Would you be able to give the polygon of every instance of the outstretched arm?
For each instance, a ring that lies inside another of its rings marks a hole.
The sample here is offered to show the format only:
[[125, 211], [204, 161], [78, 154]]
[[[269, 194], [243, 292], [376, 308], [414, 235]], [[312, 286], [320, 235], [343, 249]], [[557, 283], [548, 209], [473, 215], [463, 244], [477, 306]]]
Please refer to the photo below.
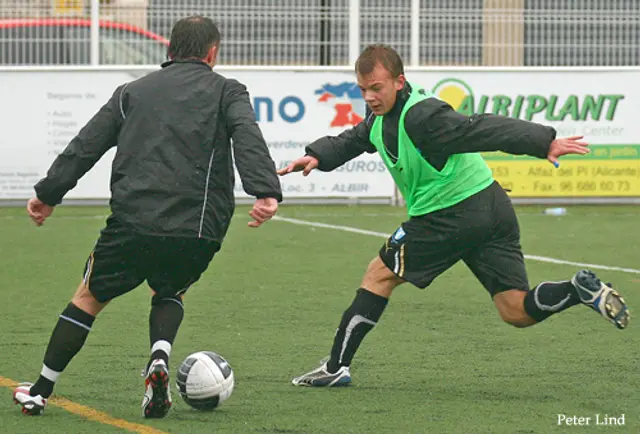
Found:
[[34, 187], [37, 196], [27, 201], [27, 214], [37, 226], [43, 225], [45, 221], [54, 211], [54, 207], [60, 203], [67, 192], [76, 186], [80, 178], [95, 165], [98, 160], [112, 147], [117, 145], [117, 138], [122, 124], [121, 103], [121, 94], [125, 85], [118, 87], [110, 99], [89, 121], [72, 140], [62, 153], [58, 155], [47, 172], [46, 177], [40, 180]]
[[337, 136], [328, 136], [322, 137], [311, 143], [305, 149], [306, 155], [295, 160], [285, 167], [279, 170], [277, 174], [284, 175], [293, 172], [302, 171], [306, 177], [314, 168], [326, 172], [331, 171], [365, 152], [371, 153], [375, 152], [375, 148], [369, 140], [369, 132], [371, 124], [373, 120], [373, 115], [369, 115], [366, 119], [350, 129], [344, 131]]
[[405, 123], [408, 134], [418, 149], [426, 156], [432, 155], [445, 157], [453, 154], [495, 151], [500, 151], [516, 155], [528, 155], [540, 158], [546, 158], [557, 166], [557, 157], [567, 154], [584, 154], [589, 151], [581, 136], [557, 139], [555, 129], [537, 123], [491, 114], [478, 114], [467, 116], [458, 113], [448, 104], [435, 98], [430, 98], [412, 107], [407, 114]]
[[95, 165], [100, 158], [112, 147], [117, 145], [117, 139], [122, 123], [122, 117], [120, 109], [120, 98], [124, 85], [118, 88], [107, 103], [97, 112], [71, 141], [61, 154], [57, 156], [48, 171], [46, 177], [39, 181], [34, 187], [38, 199], [44, 204], [52, 206], [59, 204], [66, 193], [75, 187], [80, 178]]

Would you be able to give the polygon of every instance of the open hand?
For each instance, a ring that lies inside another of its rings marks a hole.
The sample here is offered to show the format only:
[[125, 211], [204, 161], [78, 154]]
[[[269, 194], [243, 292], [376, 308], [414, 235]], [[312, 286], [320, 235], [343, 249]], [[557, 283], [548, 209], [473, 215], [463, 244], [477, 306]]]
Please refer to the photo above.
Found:
[[305, 176], [309, 175], [310, 172], [318, 167], [319, 163], [318, 159], [312, 156], [306, 155], [295, 160], [285, 167], [277, 171], [278, 175], [282, 176], [294, 172], [303, 171], [303, 175]]
[[570, 137], [556, 139], [551, 143], [547, 157], [548, 160], [557, 167], [559, 166], [558, 158], [563, 155], [574, 154], [583, 155], [589, 153], [588, 143], [581, 140], [585, 137], [583, 136], [574, 136]]

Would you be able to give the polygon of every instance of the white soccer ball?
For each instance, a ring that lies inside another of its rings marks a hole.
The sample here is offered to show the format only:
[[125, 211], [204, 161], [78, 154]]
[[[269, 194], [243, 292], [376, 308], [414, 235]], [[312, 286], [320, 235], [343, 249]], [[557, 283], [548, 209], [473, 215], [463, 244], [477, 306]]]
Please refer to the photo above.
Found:
[[177, 373], [176, 384], [180, 394], [186, 403], [195, 409], [205, 411], [212, 411], [231, 396], [234, 386], [234, 373], [227, 361], [217, 353], [209, 351], [201, 351], [189, 355], [181, 364]]

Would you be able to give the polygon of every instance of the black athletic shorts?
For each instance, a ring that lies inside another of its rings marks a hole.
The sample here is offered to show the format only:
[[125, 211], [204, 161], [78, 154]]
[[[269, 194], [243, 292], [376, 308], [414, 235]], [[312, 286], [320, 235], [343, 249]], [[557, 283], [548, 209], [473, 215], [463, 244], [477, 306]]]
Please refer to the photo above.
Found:
[[218, 243], [200, 239], [143, 235], [133, 231], [120, 222], [112, 215], [108, 219], [85, 266], [83, 279], [93, 296], [100, 302], [105, 302], [133, 290], [146, 280], [149, 286], [160, 296], [170, 296], [183, 294], [194, 283], [199, 279], [220, 247]]
[[426, 288], [433, 280], [462, 259], [492, 296], [502, 291], [513, 289], [529, 290], [529, 286], [520, 243], [520, 234], [518, 222], [510, 199], [498, 183], [495, 182], [488, 187], [454, 206], [421, 216], [411, 218], [400, 226], [380, 250], [379, 254], [384, 264], [398, 276], [420, 288]]

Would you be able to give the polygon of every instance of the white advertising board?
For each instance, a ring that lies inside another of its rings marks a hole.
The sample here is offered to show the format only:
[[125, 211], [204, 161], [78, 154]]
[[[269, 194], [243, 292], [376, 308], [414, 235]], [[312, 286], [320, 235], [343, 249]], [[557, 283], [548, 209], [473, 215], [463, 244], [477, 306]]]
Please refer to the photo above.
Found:
[[[640, 126], [635, 118], [640, 106], [639, 70], [435, 70], [407, 72], [408, 80], [429, 90], [464, 114], [494, 113], [542, 123], [555, 127], [559, 136], [582, 135], [593, 145], [590, 156], [563, 160], [560, 169], [553, 169], [546, 161], [491, 153], [485, 156], [497, 179], [511, 190], [514, 197], [569, 197], [640, 196]], [[120, 84], [136, 79], [150, 71], [98, 70], [64, 70], [25, 71], [0, 70], [0, 90], [3, 96], [0, 112], [3, 120], [3, 133], [0, 137], [0, 199], [25, 199], [33, 194], [33, 185], [42, 177], [55, 157]], [[364, 103], [351, 71], [331, 71], [255, 70], [223, 68], [219, 72], [247, 84], [258, 121], [277, 167], [281, 167], [303, 154], [308, 143], [324, 135], [336, 135], [360, 121], [364, 114]], [[315, 172], [307, 178], [298, 174], [280, 178], [286, 198], [391, 198], [394, 194], [393, 182], [377, 155], [364, 154], [330, 173]], [[113, 149], [79, 183], [66, 197], [71, 198], [103, 199], [109, 197], [109, 175]], [[236, 197], [246, 197], [237, 178]]]
[[[16, 72], [0, 71], [0, 90], [5, 97], [0, 107], [0, 116], [5, 120], [4, 133], [0, 138], [0, 198], [29, 198], [33, 193], [33, 185], [42, 177], [53, 160], [120, 84], [136, 79], [146, 72], [100, 71], [50, 71]], [[336, 135], [358, 123], [364, 114], [364, 103], [351, 74], [344, 72], [316, 72], [312, 73], [253, 71], [224, 71], [225, 75], [239, 79], [249, 89], [256, 116], [277, 167], [283, 167], [292, 160], [303, 155], [305, 146], [310, 142], [324, 135]], [[315, 172], [307, 178], [297, 174], [281, 178], [283, 193], [288, 198], [304, 198], [323, 197], [342, 198], [361, 197], [392, 198], [394, 193], [394, 183], [377, 155], [364, 154], [330, 173]], [[71, 198], [108, 198], [110, 165], [114, 154], [113, 149], [90, 171], [66, 197]], [[236, 172], [236, 197], [247, 197]]]
[[484, 155], [496, 178], [506, 188], [511, 189], [511, 197], [534, 198], [573, 198], [640, 197], [640, 126], [636, 118], [640, 104], [640, 69], [581, 70], [567, 69], [561, 70], [487, 71], [411, 74], [411, 79], [422, 84], [460, 112], [469, 115], [476, 113], [493, 113], [540, 123], [554, 127], [558, 137], [581, 136], [590, 144], [591, 152], [585, 156], [572, 156], [561, 158], [560, 168], [556, 169], [549, 162], [531, 157], [491, 153]]

